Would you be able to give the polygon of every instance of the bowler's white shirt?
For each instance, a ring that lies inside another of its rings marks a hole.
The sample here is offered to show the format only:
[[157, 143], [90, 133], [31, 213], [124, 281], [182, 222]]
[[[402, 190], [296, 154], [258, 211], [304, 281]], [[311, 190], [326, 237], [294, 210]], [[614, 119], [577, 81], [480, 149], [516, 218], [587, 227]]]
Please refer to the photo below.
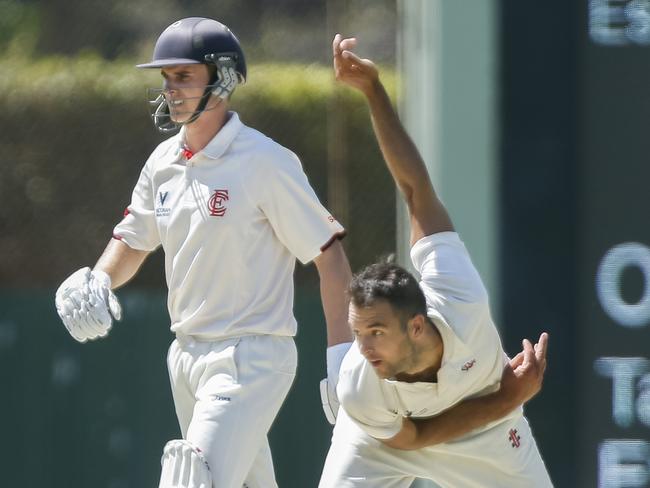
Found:
[[426, 298], [428, 315], [440, 332], [444, 347], [441, 367], [437, 375], [437, 383], [420, 382], [410, 383], [378, 378], [372, 366], [361, 354], [356, 341], [342, 362], [337, 392], [341, 404], [350, 417], [368, 434], [379, 439], [391, 438], [401, 429], [402, 417], [409, 416], [423, 418], [437, 415], [462, 400], [495, 391], [498, 387], [507, 358], [504, 354], [498, 333], [490, 315], [487, 293], [463, 243], [455, 232], [443, 232], [421, 238], [411, 249], [411, 260], [421, 276], [420, 286]]
[[184, 131], [160, 144], [145, 163], [124, 218], [114, 229], [114, 236], [134, 249], [151, 251], [162, 245], [165, 252], [165, 266], [172, 331], [205, 340], [255, 334], [296, 335], [296, 322], [293, 316], [293, 273], [296, 257], [304, 264], [314, 259], [331, 240], [343, 234], [343, 228], [320, 203], [309, 183], [295, 154], [259, 132], [243, 125], [236, 113], [230, 112], [228, 121], [208, 145], [188, 160], [183, 156]]

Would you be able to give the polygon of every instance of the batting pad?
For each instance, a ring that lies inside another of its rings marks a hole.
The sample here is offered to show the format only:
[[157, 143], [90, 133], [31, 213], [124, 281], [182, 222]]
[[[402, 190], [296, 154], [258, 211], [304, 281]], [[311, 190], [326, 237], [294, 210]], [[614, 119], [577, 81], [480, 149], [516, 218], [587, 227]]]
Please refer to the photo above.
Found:
[[212, 488], [212, 478], [209, 467], [200, 450], [185, 440], [171, 440], [165, 446], [161, 460], [162, 470], [159, 488]]

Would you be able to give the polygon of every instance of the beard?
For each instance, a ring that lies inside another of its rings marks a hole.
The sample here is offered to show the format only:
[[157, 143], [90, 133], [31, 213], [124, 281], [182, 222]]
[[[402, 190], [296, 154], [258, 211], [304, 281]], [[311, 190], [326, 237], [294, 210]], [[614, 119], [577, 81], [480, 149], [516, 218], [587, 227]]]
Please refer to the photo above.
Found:
[[418, 353], [415, 346], [408, 336], [405, 335], [404, 341], [400, 345], [394, 359], [388, 359], [378, 358], [380, 362], [376, 365], [371, 363], [377, 376], [382, 379], [394, 379], [404, 373], [408, 374], [414, 368], [417, 363]]

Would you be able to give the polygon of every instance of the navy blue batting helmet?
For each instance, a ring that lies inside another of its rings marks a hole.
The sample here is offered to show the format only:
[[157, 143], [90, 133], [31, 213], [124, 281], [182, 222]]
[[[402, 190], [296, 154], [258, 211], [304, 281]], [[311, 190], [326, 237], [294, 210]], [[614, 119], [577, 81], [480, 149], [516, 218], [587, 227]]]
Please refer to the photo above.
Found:
[[182, 122], [175, 122], [172, 118], [164, 89], [160, 90], [154, 89], [149, 90], [150, 95], [149, 104], [154, 125], [162, 132], [169, 132], [194, 121], [206, 110], [209, 98], [213, 95], [221, 99], [229, 98], [237, 85], [246, 82], [246, 63], [239, 41], [227, 26], [215, 20], [201, 17], [192, 17], [176, 21], [163, 31], [156, 42], [152, 62], [137, 65], [138, 68], [161, 68], [189, 64], [204, 64], [216, 68], [210, 71], [211, 76], [198, 105], [189, 118]]
[[187, 64], [214, 64], [220, 55], [228, 54], [235, 62], [235, 70], [240, 78], [240, 84], [246, 80], [246, 62], [238, 39], [227, 26], [215, 20], [201, 17], [191, 17], [176, 21], [164, 30], [159, 37], [155, 45], [152, 62], [137, 65], [138, 68], [161, 68], [167, 66]]

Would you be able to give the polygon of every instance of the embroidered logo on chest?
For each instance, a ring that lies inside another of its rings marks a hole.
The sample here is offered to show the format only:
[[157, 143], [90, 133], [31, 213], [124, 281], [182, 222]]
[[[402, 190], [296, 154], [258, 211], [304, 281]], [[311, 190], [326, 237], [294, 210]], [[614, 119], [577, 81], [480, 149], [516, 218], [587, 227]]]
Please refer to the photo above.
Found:
[[169, 191], [159, 191], [158, 195], [158, 199], [159, 206], [155, 208], [155, 213], [156, 217], [160, 217], [169, 216], [171, 212], [170, 208], [164, 206], [168, 196]]
[[472, 359], [464, 364], [461, 368], [462, 371], [465, 372], [469, 371], [476, 363], [476, 359]]
[[516, 429], [511, 429], [508, 434], [508, 437], [513, 448], [519, 448], [521, 445], [521, 438]]
[[228, 189], [216, 189], [208, 201], [208, 208], [211, 216], [215, 216], [220, 217], [224, 216], [227, 210], [226, 203], [229, 199]]

